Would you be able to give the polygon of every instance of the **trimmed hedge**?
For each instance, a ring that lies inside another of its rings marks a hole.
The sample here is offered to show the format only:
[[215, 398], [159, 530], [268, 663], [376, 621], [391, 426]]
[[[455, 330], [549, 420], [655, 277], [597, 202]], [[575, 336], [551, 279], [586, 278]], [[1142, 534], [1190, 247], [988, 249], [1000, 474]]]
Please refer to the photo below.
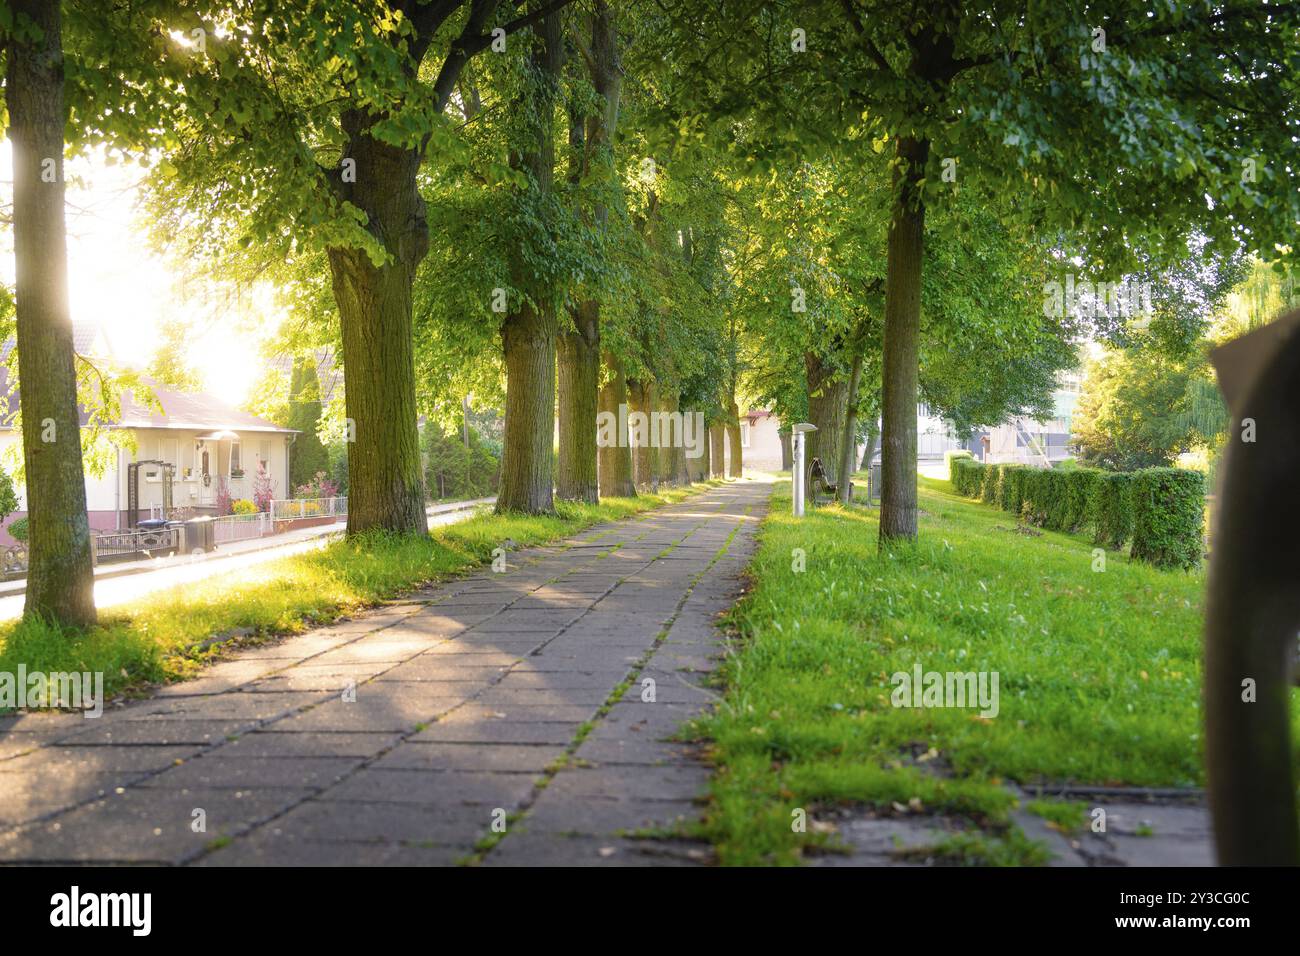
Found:
[[1001, 467], [1001, 475], [999, 485], [999, 494], [997, 504], [1005, 511], [1019, 516], [1023, 499], [1023, 480], [1026, 469], [1022, 466], [1014, 464], [1006, 464]]
[[1133, 518], [1134, 522], [1132, 556], [1159, 567], [1189, 569], [1199, 565], [1203, 552], [1203, 529], [1205, 482], [1201, 472], [1172, 468], [1151, 468], [1135, 472], [1132, 488]]
[[967, 450], [954, 450], [944, 452], [945, 464], [947, 468], [947, 473], [949, 481], [955, 481], [955, 474], [954, 463], [957, 458], [971, 460], [973, 459], [972, 453]]
[[1001, 475], [1001, 466], [997, 464], [985, 465], [981, 490], [981, 499], [987, 504], [997, 504], [999, 500], [998, 488]]
[[957, 493], [965, 497], [977, 497], [982, 493], [983, 475], [986, 466], [968, 457], [955, 457], [950, 460], [951, 476], [951, 482]]
[[1080, 530], [1088, 524], [1089, 505], [1093, 488], [1103, 473], [1099, 470], [1084, 468], [1077, 468], [1065, 472], [1068, 506], [1066, 518], [1066, 529], [1072, 532]]
[[1092, 528], [1094, 543], [1118, 551], [1132, 538], [1131, 557], [1165, 568], [1193, 568], [1203, 557], [1204, 476], [1200, 472], [1170, 468], [1151, 468], [1132, 473], [1114, 473], [1084, 468], [1042, 469], [1010, 464], [983, 464], [961, 453], [949, 458], [950, 479], [957, 494], [995, 505], [1033, 525], [1056, 531], [1076, 532]]
[[1094, 529], [1094, 543], [1115, 550], [1121, 549], [1131, 536], [1133, 529], [1132, 483], [1134, 474], [1122, 473], [1100, 472], [1091, 490], [1086, 523]]

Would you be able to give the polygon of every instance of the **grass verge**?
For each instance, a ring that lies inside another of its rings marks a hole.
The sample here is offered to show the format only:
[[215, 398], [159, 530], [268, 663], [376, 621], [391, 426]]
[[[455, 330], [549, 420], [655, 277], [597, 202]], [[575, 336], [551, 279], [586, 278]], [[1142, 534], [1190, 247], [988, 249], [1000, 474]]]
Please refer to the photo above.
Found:
[[0, 626], [0, 672], [15, 673], [20, 662], [31, 672], [103, 672], [108, 696], [136, 691], [149, 684], [190, 678], [227, 645], [199, 646], [215, 635], [241, 633], [240, 644], [299, 632], [396, 596], [405, 591], [472, 569], [490, 561], [493, 550], [510, 541], [512, 549], [555, 541], [591, 525], [632, 516], [683, 499], [720, 481], [630, 498], [607, 498], [597, 505], [558, 503], [555, 516], [478, 514], [463, 521], [435, 529], [426, 537], [371, 534], [329, 543], [321, 549], [226, 573], [152, 595], [127, 610], [115, 607], [102, 611], [99, 625], [87, 631], [66, 631], [39, 621], [13, 622]]
[[[983, 862], [1041, 862], [1008, 820], [1014, 801], [1004, 780], [1177, 787], [1203, 784], [1200, 706], [1204, 572], [1167, 572], [1109, 553], [1100, 566], [1090, 541], [1078, 536], [1019, 528], [1007, 513], [956, 497], [947, 482], [921, 478], [919, 542], [877, 553], [877, 511], [858, 506], [818, 508], [799, 521], [790, 516], [789, 483], [778, 485], [751, 570], [753, 589], [731, 615], [738, 643], [722, 672], [727, 688], [724, 704], [706, 726], [719, 763], [706, 830], [724, 864], [793, 863], [825, 834], [792, 832], [792, 812], [822, 803], [870, 804], [881, 812], [941, 812], [967, 818], [985, 833], [943, 848]], [[894, 707], [894, 673], [922, 671], [999, 673], [999, 706], [996, 717], [980, 717], [978, 708]], [[995, 848], [983, 837], [1000, 832]]]

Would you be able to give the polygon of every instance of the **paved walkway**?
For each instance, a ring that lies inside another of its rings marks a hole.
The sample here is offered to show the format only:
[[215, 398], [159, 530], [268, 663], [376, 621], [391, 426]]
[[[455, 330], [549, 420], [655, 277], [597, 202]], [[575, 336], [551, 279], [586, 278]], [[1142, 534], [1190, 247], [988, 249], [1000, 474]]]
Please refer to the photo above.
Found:
[[111, 709], [96, 721], [58, 713], [0, 719], [0, 863], [317, 864], [536, 864], [696, 863], [707, 858], [707, 847], [670, 836], [680, 822], [695, 816], [709, 772], [669, 736], [715, 697], [703, 684], [720, 648], [713, 618], [734, 602], [771, 487], [743, 480], [636, 519], [597, 527], [555, 546], [511, 553], [505, 573], [483, 570], [451, 583], [422, 590], [368, 614], [244, 653], [208, 668], [200, 679], [167, 687], [150, 699]]

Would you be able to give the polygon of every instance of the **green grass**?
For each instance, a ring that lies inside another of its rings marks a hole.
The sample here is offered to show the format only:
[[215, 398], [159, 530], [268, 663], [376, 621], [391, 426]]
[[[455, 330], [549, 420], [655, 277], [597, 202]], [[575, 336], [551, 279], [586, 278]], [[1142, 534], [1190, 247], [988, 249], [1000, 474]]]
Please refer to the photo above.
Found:
[[42, 622], [13, 622], [0, 626], [0, 672], [15, 672], [20, 662], [30, 670], [104, 672], [106, 694], [130, 693], [152, 683], [180, 680], [197, 675], [203, 664], [221, 652], [220, 646], [201, 650], [195, 646], [215, 635], [251, 631], [239, 643], [251, 643], [269, 636], [295, 633], [380, 602], [428, 582], [440, 580], [490, 562], [492, 550], [511, 540], [520, 547], [553, 541], [600, 522], [628, 517], [684, 498], [708, 485], [700, 484], [688, 489], [670, 489], [633, 498], [606, 498], [598, 505], [558, 504], [556, 516], [499, 516], [487, 512], [434, 530], [428, 537], [371, 534], [331, 543], [317, 551], [276, 560], [149, 596], [128, 610], [115, 607], [101, 612], [99, 626], [84, 632], [65, 632]]
[[[835, 802], [870, 804], [885, 810], [918, 796], [926, 811], [958, 814], [1002, 835], [997, 853], [984, 846], [975, 856], [1037, 862], [1007, 818], [1012, 802], [1003, 781], [1182, 786], [1203, 784], [1200, 702], [1203, 572], [1164, 572], [1110, 553], [1103, 573], [1093, 572], [1093, 545], [1080, 535], [1019, 533], [1008, 513], [956, 497], [947, 482], [920, 478], [920, 542], [877, 553], [877, 511], [856, 505], [820, 507], [799, 521], [790, 516], [789, 483], [778, 485], [751, 571], [754, 581], [748, 597], [731, 613], [738, 643], [723, 672], [728, 688], [723, 708], [707, 725], [719, 765], [706, 829], [724, 863], [796, 862], [805, 843], [822, 838], [791, 832], [791, 809]], [[999, 672], [1000, 711], [994, 719], [980, 718], [976, 709], [894, 708], [890, 676], [919, 662], [926, 671]], [[806, 552], [806, 572], [791, 570], [796, 548]]]

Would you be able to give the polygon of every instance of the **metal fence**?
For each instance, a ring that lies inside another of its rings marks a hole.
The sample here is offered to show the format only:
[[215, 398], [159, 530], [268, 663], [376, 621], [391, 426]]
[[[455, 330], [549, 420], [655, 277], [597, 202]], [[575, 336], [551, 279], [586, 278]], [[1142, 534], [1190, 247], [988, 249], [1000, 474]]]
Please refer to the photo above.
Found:
[[271, 515], [274, 520], [283, 520], [324, 517], [346, 517], [348, 500], [345, 496], [332, 498], [273, 500], [271, 504]]
[[220, 517], [213, 520], [214, 542], [219, 544], [258, 538], [270, 533], [274, 527], [267, 512], [230, 515]]
[[97, 561], [109, 560], [141, 554], [148, 556], [161, 556], [180, 550], [182, 529], [178, 527], [145, 530], [142, 529], [101, 533], [94, 536], [95, 556]]

